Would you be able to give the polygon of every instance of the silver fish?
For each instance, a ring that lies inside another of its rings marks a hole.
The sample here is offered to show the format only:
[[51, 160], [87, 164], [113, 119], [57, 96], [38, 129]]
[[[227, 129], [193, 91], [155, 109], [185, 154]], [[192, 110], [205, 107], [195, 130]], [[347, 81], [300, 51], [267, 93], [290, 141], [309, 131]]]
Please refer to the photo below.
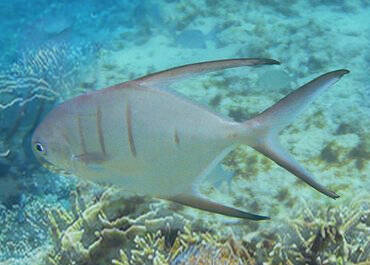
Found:
[[203, 62], [182, 66], [159, 72], [93, 92], [79, 96], [63, 103], [51, 111], [35, 131], [32, 140], [32, 148], [37, 158], [49, 168], [70, 173], [95, 182], [103, 182], [121, 186], [125, 190], [144, 195], [161, 198], [196, 208], [233, 217], [256, 220], [268, 219], [268, 217], [257, 215], [219, 204], [201, 196], [195, 191], [198, 183], [205, 176], [232, 150], [238, 145], [247, 144], [268, 157], [322, 193], [334, 199], [339, 196], [316, 182], [310, 173], [298, 164], [279, 144], [278, 133], [285, 127], [323, 91], [338, 81], [349, 70], [338, 70], [324, 74], [299, 88], [254, 118], [241, 123], [226, 119], [189, 100], [170, 91], [168, 87], [182, 78], [194, 75], [228, 68], [280, 64], [276, 60], [255, 58], [244, 58]]

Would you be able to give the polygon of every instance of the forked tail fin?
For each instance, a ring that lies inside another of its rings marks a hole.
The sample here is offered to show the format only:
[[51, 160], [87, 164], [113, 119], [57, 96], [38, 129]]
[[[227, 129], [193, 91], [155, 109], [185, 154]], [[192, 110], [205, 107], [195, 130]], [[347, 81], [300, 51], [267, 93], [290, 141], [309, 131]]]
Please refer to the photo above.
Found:
[[250, 132], [248, 144], [256, 150], [260, 152], [274, 161], [279, 165], [301, 179], [320, 192], [330, 197], [335, 199], [339, 197], [335, 192], [329, 190], [325, 187], [315, 181], [312, 175], [306, 170], [286, 151], [282, 148], [278, 140], [278, 134], [281, 130], [292, 122], [296, 117], [300, 113], [320, 94], [326, 89], [337, 82], [341, 77], [350, 71], [343, 69], [327, 73], [320, 76], [297, 89], [263, 112], [254, 118], [244, 123]]

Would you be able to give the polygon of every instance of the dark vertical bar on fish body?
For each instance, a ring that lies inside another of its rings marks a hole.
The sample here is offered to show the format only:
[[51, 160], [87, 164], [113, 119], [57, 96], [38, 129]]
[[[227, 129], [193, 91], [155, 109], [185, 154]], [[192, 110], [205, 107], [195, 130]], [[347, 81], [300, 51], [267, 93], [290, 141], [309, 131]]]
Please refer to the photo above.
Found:
[[174, 141], [176, 144], [177, 145], [181, 144], [180, 143], [180, 141], [177, 130], [176, 128], [174, 131]]
[[127, 101], [126, 108], [126, 120], [128, 139], [129, 145], [131, 153], [134, 156], [132, 157], [136, 157], [137, 153], [136, 154], [136, 149], [134, 140], [132, 130], [132, 119], [131, 106]]
[[98, 104], [97, 108], [96, 117], [96, 122], [97, 130], [101, 151], [104, 157], [106, 154], [105, 143], [103, 133], [101, 121], [102, 121], [102, 114], [100, 106]]
[[82, 151], [83, 154], [86, 154], [86, 147], [83, 131], [81, 120], [81, 118], [79, 115], [77, 118], [78, 125], [78, 129]]

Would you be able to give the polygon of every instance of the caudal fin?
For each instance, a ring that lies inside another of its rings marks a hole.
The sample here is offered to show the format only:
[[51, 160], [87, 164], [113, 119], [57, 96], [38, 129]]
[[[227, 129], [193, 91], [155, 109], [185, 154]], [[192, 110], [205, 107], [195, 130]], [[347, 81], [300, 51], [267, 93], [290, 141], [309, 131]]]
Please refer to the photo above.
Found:
[[314, 180], [313, 176], [298, 163], [280, 144], [278, 138], [278, 134], [282, 129], [288, 125], [318, 96], [324, 91], [338, 81], [341, 77], [350, 71], [342, 69], [324, 74], [318, 77], [297, 89], [263, 112], [254, 118], [244, 123], [252, 135], [248, 137], [253, 140], [248, 142], [249, 145], [274, 161], [279, 165], [301, 179], [320, 192], [334, 199], [340, 197], [334, 192], [329, 190], [325, 187]]

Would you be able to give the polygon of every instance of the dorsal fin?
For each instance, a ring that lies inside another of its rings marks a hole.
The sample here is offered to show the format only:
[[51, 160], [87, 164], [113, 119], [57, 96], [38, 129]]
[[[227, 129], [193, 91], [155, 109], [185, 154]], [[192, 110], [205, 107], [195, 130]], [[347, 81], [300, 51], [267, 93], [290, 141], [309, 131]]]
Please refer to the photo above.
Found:
[[154, 87], [160, 87], [164, 85], [168, 85], [183, 78], [189, 77], [198, 74], [202, 74], [210, 72], [229, 68], [233, 68], [245, 66], [250, 66], [269, 65], [280, 64], [280, 62], [271, 59], [257, 58], [239, 58], [237, 59], [226, 59], [222, 60], [208, 61], [180, 66], [147, 75], [134, 80], [132, 80], [140, 85]]

